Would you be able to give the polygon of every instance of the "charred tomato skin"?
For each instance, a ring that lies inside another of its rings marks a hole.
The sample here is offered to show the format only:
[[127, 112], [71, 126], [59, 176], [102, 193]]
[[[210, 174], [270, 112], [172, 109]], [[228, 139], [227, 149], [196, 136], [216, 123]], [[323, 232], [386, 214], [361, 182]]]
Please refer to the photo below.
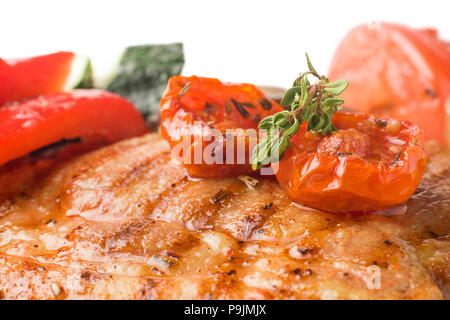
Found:
[[[196, 177], [210, 177], [233, 176], [253, 172], [249, 161], [253, 147], [257, 142], [257, 130], [260, 119], [283, 110], [278, 103], [266, 97], [258, 88], [250, 84], [236, 84], [224, 83], [214, 78], [175, 76], [170, 78], [165, 92], [161, 100], [160, 108], [161, 114], [161, 136], [168, 141], [177, 157], [179, 157], [189, 174]], [[234, 145], [233, 150], [232, 161], [227, 161], [227, 144], [232, 140]], [[212, 158], [217, 155], [222, 159], [224, 163], [210, 162], [205, 158]], [[254, 129], [255, 136], [248, 136], [242, 131], [248, 129]], [[185, 148], [180, 151], [175, 148], [185, 141]], [[227, 129], [231, 130], [232, 134], [227, 134]], [[193, 158], [200, 152], [200, 157]], [[214, 136], [214, 132], [220, 134]]]
[[[383, 138], [384, 128], [379, 128], [380, 132], [376, 132], [371, 139], [398, 138], [405, 142], [401, 152], [390, 161], [385, 161], [369, 159], [353, 154], [331, 154], [324, 152], [310, 152], [306, 151], [296, 143], [300, 135], [305, 135], [304, 128], [291, 139], [291, 146], [279, 162], [273, 165], [276, 177], [280, 184], [288, 193], [293, 200], [309, 207], [335, 213], [364, 213], [390, 208], [401, 204], [413, 195], [418, 186], [426, 166], [423, 131], [415, 125], [407, 121], [400, 121], [399, 132], [393, 135], [385, 133]], [[347, 129], [360, 126], [369, 123], [374, 123], [375, 117], [367, 114], [353, 114], [338, 111], [332, 121], [338, 129]], [[377, 141], [382, 144], [383, 140]]]

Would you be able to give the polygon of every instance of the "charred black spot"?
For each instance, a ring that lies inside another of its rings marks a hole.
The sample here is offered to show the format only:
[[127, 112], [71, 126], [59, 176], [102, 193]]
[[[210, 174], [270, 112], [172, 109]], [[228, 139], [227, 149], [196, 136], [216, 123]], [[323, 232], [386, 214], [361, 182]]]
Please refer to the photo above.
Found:
[[311, 253], [312, 253], [313, 249], [311, 248], [299, 248], [298, 251], [301, 255], [305, 255]]
[[86, 281], [89, 281], [95, 278], [95, 277], [94, 273], [88, 270], [83, 270], [80, 276], [80, 278]]
[[261, 106], [264, 110], [270, 110], [272, 109], [272, 105], [271, 101], [266, 98], [264, 98], [264, 97], [260, 99], [259, 102]]
[[262, 210], [266, 210], [271, 208], [273, 204], [272, 202], [262, 207]]
[[374, 121], [375, 125], [377, 125], [379, 127], [386, 127], [388, 123], [388, 121], [387, 120], [375, 119]]
[[44, 223], [48, 225], [49, 224], [55, 224], [56, 223], [56, 219], [52, 218], [48, 220]]
[[169, 257], [173, 259], [178, 260], [179, 258], [179, 256], [172, 252], [168, 251], [166, 251], [165, 254]]
[[157, 268], [156, 267], [152, 267], [151, 271], [152, 269], [152, 273], [153, 272], [158, 275], [162, 275], [164, 273]]
[[337, 153], [336, 156], [351, 156], [352, 154], [353, 153], [345, 152], [343, 153]]
[[31, 152], [28, 154], [32, 157], [37, 157], [42, 155], [49, 151], [54, 151], [54, 150], [62, 147], [68, 144], [79, 143], [83, 142], [81, 141], [83, 140], [79, 137], [72, 139], [63, 139], [57, 142], [48, 145]]
[[438, 238], [439, 237], [437, 233], [433, 231], [429, 230], [428, 232], [430, 236], [432, 236], [434, 238]]
[[237, 101], [233, 99], [231, 99], [232, 102], [236, 109], [244, 118], [248, 119], [250, 116], [249, 112], [245, 109], [244, 105]]
[[210, 114], [214, 112], [215, 106], [211, 104], [208, 102], [206, 102], [204, 110], [206, 114], [210, 115]]
[[396, 156], [393, 162], [393, 165], [391, 166], [396, 166], [399, 159], [402, 153], [402, 149]]
[[426, 94], [432, 98], [435, 98], [436, 97], [436, 93], [433, 89], [427, 88], [426, 87], [425, 92]]

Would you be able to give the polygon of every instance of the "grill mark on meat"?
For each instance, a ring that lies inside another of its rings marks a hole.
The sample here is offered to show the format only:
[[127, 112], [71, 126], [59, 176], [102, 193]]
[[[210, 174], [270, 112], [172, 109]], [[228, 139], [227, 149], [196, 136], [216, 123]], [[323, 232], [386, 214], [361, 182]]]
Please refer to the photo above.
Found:
[[[263, 225], [270, 216], [275, 212], [275, 208], [271, 210], [266, 210], [262, 209], [266, 203], [264, 200], [264, 195], [268, 197], [271, 195], [270, 190], [270, 186], [265, 181], [261, 183], [252, 190], [236, 180], [233, 181], [232, 188], [232, 196], [227, 201], [228, 203], [223, 204], [215, 218], [214, 224], [216, 229], [230, 234], [235, 238], [239, 240], [248, 240], [252, 234], [254, 230]], [[255, 199], [254, 195], [258, 195], [258, 199]]]
[[[64, 294], [55, 298], [176, 299], [276, 299], [361, 298], [441, 298], [448, 290], [448, 257], [438, 252], [447, 252], [449, 224], [446, 215], [446, 204], [442, 200], [448, 191], [437, 186], [450, 185], [450, 177], [440, 176], [422, 182], [422, 188], [408, 204], [408, 211], [404, 216], [394, 217], [370, 216], [357, 217], [334, 215], [295, 206], [272, 178], [262, 178], [252, 191], [236, 178], [187, 180], [184, 169], [170, 160], [168, 146], [155, 134], [140, 138], [131, 139], [58, 165], [51, 174], [33, 187], [23, 187], [29, 198], [9, 197], [14, 201], [14, 211], [0, 219], [0, 287], [5, 298], [26, 298], [55, 299], [51, 284], [58, 284]], [[367, 267], [376, 262], [382, 270], [381, 290], [369, 290], [365, 282]], [[90, 207], [89, 191], [82, 182], [90, 182], [102, 204]], [[209, 200], [221, 188], [228, 195], [213, 205]], [[441, 237], [433, 239], [419, 227], [426, 225]], [[434, 203], [430, 208], [423, 204], [432, 198]], [[57, 224], [45, 225], [53, 217]], [[61, 209], [55, 202], [61, 197]], [[386, 245], [386, 238], [396, 245]], [[64, 238], [59, 247], [54, 243]]]
[[70, 254], [88, 262], [107, 261], [113, 258], [114, 261], [120, 261], [125, 256], [130, 260], [141, 263], [154, 265], [154, 257], [165, 256], [164, 252], [170, 251], [173, 257], [169, 256], [167, 261], [178, 261], [173, 256], [180, 256], [187, 250], [197, 245], [199, 241], [198, 237], [193, 233], [186, 230], [176, 225], [150, 219], [146, 217], [134, 221], [110, 223], [106, 225], [102, 223], [86, 223], [85, 228], [78, 228], [71, 232], [69, 240], [76, 245], [62, 252], [62, 256]]
[[220, 201], [220, 203], [213, 204], [208, 200], [219, 190], [226, 189], [229, 184], [229, 180], [225, 180], [221, 183], [214, 183], [206, 180], [204, 181], [186, 181], [178, 185], [163, 196], [155, 206], [150, 216], [156, 220], [172, 223], [177, 223], [184, 226], [189, 230], [205, 230], [213, 228], [213, 218], [217, 213], [221, 206], [231, 200], [231, 196], [226, 197]]
[[[125, 155], [118, 152], [111, 156], [109, 161], [104, 160], [102, 152], [98, 154], [101, 165], [96, 170], [95, 180], [88, 176], [82, 175], [68, 181], [68, 194], [63, 198], [64, 206], [68, 215], [81, 215], [86, 218], [95, 220], [124, 219], [131, 217], [143, 216], [152, 209], [158, 200], [159, 196], [169, 188], [171, 183], [178, 182], [185, 176], [182, 167], [178, 170], [169, 170], [169, 174], [165, 175], [158, 169], [162, 166], [170, 167], [171, 158], [164, 148], [151, 148], [151, 144], [142, 144], [131, 150]], [[98, 159], [94, 157], [89, 166]], [[133, 202], [129, 198], [129, 194], [133, 195]], [[152, 155], [149, 157], [143, 157], [147, 153]], [[110, 173], [113, 167], [113, 176]]]

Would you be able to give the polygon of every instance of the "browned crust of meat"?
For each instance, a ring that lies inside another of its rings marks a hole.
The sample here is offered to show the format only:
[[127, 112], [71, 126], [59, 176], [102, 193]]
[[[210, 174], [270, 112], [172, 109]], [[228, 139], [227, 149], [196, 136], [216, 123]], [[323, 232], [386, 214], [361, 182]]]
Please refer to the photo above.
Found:
[[[407, 214], [394, 216], [368, 215], [359, 216], [335, 215], [305, 208], [293, 203], [273, 179], [257, 177], [258, 182], [253, 189], [237, 178], [200, 180], [189, 178], [183, 168], [171, 158], [168, 146], [156, 133], [112, 145], [70, 160], [51, 158], [11, 163], [0, 169], [0, 298], [11, 299], [371, 299], [441, 299], [449, 295], [450, 225], [450, 194], [449, 151], [432, 149], [430, 168], [417, 192], [406, 205]], [[374, 273], [380, 271], [380, 288], [371, 288]], [[215, 201], [210, 201], [219, 191], [226, 194]], [[401, 207], [393, 212], [403, 212]]]

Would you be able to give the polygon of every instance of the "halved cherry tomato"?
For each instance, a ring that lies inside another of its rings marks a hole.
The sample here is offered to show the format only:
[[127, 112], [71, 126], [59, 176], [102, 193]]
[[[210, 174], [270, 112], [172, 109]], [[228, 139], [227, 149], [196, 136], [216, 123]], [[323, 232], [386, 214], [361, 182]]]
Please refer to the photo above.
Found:
[[100, 90], [76, 90], [71, 92], [42, 95], [36, 98], [24, 101], [10, 102], [3, 105], [0, 109], [0, 165], [38, 149], [61, 140], [79, 138], [88, 142], [97, 141], [104, 143], [112, 143], [117, 141], [146, 133], [147, 129], [143, 118], [131, 102], [115, 94]]
[[332, 120], [338, 131], [326, 136], [316, 135], [306, 130], [304, 125], [291, 140], [291, 146], [277, 165], [276, 176], [280, 184], [289, 194], [292, 199], [310, 207], [337, 213], [369, 212], [392, 207], [400, 204], [412, 196], [420, 181], [426, 166], [423, 130], [408, 121], [402, 121], [385, 118], [379, 119], [371, 115], [337, 112]]
[[[279, 104], [268, 98], [252, 84], [228, 84], [212, 78], [173, 76], [169, 81], [166, 91], [161, 100], [161, 134], [170, 144], [172, 148], [184, 146], [176, 155], [181, 157], [183, 163], [191, 175], [201, 177], [228, 176], [251, 172], [250, 157], [252, 150], [252, 145], [256, 145], [257, 136], [251, 137], [238, 130], [227, 133], [227, 129], [257, 129], [260, 120], [269, 115], [284, 110]], [[231, 142], [235, 145], [227, 151], [227, 142], [229, 146]], [[224, 162], [219, 164], [217, 160]]]
[[442, 41], [437, 37], [437, 32], [431, 29], [415, 30], [404, 26], [385, 23], [372, 26], [359, 26], [350, 31], [337, 48], [330, 67], [329, 76], [330, 80], [345, 79], [351, 84], [342, 95], [346, 107], [357, 111], [374, 113], [381, 116], [410, 120], [424, 129], [426, 139], [433, 139], [442, 142], [446, 141], [446, 130], [450, 129], [446, 127], [446, 103], [450, 103], [450, 43]]
[[36, 96], [41, 94], [61, 92], [63, 89], [71, 69], [72, 63], [74, 56], [73, 52], [59, 52], [51, 54], [23, 59], [14, 59], [4, 60], [0, 59], [0, 106], [7, 101], [17, 100]]

